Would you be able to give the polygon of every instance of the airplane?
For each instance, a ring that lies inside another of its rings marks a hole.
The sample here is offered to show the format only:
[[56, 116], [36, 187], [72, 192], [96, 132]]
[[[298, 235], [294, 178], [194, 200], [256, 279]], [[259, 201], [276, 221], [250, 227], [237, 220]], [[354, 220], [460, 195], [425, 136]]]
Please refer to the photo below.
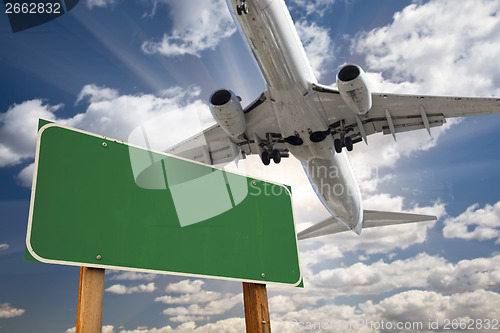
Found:
[[355, 144], [362, 142], [368, 144], [367, 137], [375, 133], [391, 134], [396, 141], [396, 133], [425, 129], [431, 134], [430, 129], [445, 124], [447, 118], [500, 113], [500, 99], [375, 93], [368, 88], [365, 71], [357, 64], [347, 64], [341, 67], [336, 77], [337, 89], [321, 84], [316, 79], [284, 0], [227, 0], [228, 7], [255, 58], [266, 84], [266, 89], [256, 100], [243, 108], [239, 97], [230, 89], [218, 89], [210, 95], [210, 112], [217, 123], [197, 135], [169, 148], [166, 152], [211, 165], [231, 162], [240, 154], [244, 157], [258, 153], [264, 165], [269, 165], [272, 161], [277, 164], [291, 154], [301, 162], [313, 188], [326, 209], [331, 213], [330, 217], [298, 233], [299, 240], [351, 230], [360, 235], [362, 229], [389, 225], [438, 220], [435, 216], [367, 210], [363, 209], [361, 192], [346, 152], [352, 151]]

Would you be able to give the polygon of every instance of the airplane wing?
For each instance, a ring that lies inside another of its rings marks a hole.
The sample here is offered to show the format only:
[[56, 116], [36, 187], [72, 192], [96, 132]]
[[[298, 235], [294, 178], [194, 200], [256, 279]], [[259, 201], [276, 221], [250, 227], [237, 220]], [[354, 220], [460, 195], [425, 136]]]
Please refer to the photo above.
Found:
[[[437, 220], [436, 216], [414, 214], [389, 212], [368, 210], [363, 210], [363, 221], [362, 223], [363, 229], [377, 227], [409, 223], [418, 222], [427, 222]], [[298, 240], [306, 239], [331, 234], [343, 232], [349, 230], [344, 224], [332, 216], [298, 233]]]
[[219, 125], [215, 124], [202, 132], [175, 145], [167, 149], [166, 152], [174, 155], [210, 165], [219, 164], [230, 162], [236, 158], [241, 152], [245, 153], [249, 150], [243, 143], [242, 147], [238, 144], [242, 143], [231, 138]]
[[202, 132], [175, 145], [167, 149], [166, 152], [177, 156], [212, 165], [228, 163], [234, 160], [239, 156], [245, 157], [251, 154], [259, 154], [265, 146], [272, 143], [274, 149], [279, 150], [283, 157], [288, 156], [288, 151], [281, 137], [280, 131], [273, 111], [272, 106], [264, 92], [260, 97], [245, 108], [244, 112], [247, 129], [243, 137], [236, 139], [227, 134], [218, 124], [213, 125]]
[[350, 136], [353, 142], [367, 141], [366, 137], [375, 133], [392, 134], [395, 139], [397, 133], [426, 128], [430, 135], [430, 128], [443, 125], [448, 118], [500, 113], [500, 98], [477, 98], [410, 95], [372, 93], [372, 108], [365, 115], [359, 116], [352, 112], [343, 100], [338, 91], [329, 87], [316, 85], [313, 89], [317, 92], [311, 96], [317, 107], [324, 112], [325, 116], [329, 121], [331, 131], [334, 136], [339, 133], [342, 125], [346, 136]]

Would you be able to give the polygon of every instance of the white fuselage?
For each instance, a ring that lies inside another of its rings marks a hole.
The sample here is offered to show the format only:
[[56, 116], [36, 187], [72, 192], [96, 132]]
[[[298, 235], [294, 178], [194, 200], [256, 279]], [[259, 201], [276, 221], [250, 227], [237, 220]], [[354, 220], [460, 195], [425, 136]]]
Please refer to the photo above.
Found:
[[284, 1], [280, 0], [247, 0], [248, 14], [237, 15], [235, 7], [240, 4], [242, 0], [227, 0], [230, 11], [236, 18], [261, 71], [267, 86], [267, 92], [272, 103], [276, 118], [283, 138], [296, 135], [303, 139], [303, 144], [299, 146], [286, 144], [291, 153], [302, 162], [310, 180], [318, 196], [328, 210], [351, 229], [359, 233], [362, 226], [363, 212], [359, 187], [347, 157], [345, 153], [335, 154], [333, 138], [330, 134], [322, 142], [313, 142], [309, 139], [310, 133], [327, 130], [329, 125], [326, 116], [315, 105], [310, 97], [314, 93], [312, 87], [317, 81]]

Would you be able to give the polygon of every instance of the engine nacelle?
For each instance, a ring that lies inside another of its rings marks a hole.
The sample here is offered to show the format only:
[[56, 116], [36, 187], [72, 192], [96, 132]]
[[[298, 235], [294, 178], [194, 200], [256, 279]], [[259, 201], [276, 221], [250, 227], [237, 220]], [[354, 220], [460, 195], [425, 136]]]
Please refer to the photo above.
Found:
[[344, 101], [353, 112], [359, 115], [364, 115], [371, 109], [372, 103], [372, 97], [366, 83], [366, 76], [364, 71], [357, 65], [347, 65], [342, 67], [337, 76], [337, 83], [339, 92]]
[[244, 113], [238, 97], [231, 91], [226, 89], [223, 89], [213, 92], [210, 98], [210, 110], [214, 118], [224, 131], [232, 137], [237, 138], [245, 132], [246, 128], [246, 123]]

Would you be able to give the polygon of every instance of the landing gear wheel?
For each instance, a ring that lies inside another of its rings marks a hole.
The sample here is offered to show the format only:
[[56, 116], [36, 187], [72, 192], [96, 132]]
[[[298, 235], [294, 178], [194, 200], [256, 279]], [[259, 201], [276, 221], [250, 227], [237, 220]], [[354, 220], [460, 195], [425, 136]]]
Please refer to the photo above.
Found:
[[346, 137], [345, 140], [345, 146], [346, 148], [349, 152], [353, 150], [353, 143], [351, 138], [350, 137]]
[[272, 158], [275, 164], [279, 164], [281, 160], [281, 155], [279, 150], [276, 149], [272, 151]]
[[248, 14], [248, 5], [247, 7], [246, 3], [242, 3], [242, 4], [237, 6], [236, 9], [237, 9], [237, 13], [238, 15], [242, 15], [244, 12], [244, 14]]
[[270, 164], [270, 156], [269, 152], [265, 151], [261, 153], [261, 159], [264, 165], [266, 165], [266, 166]]
[[342, 143], [340, 139], [335, 139], [334, 142], [334, 146], [336, 153], [341, 153], [342, 151]]
[[321, 142], [326, 138], [329, 133], [328, 131], [319, 131], [310, 134], [310, 140], [313, 142], [318, 143], [316, 142]]
[[303, 139], [302, 139], [297, 135], [293, 135], [284, 139], [285, 142], [294, 146], [299, 146], [303, 144]]

